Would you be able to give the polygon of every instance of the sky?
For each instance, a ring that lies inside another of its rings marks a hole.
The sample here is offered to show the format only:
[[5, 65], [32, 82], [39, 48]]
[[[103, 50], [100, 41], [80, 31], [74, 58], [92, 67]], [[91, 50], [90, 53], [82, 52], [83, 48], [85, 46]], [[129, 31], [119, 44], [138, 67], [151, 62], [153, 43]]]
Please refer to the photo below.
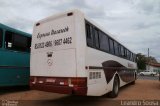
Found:
[[44, 18], [66, 10], [79, 9], [87, 16], [108, 32], [115, 38], [131, 50], [136, 53], [141, 53], [147, 55], [147, 49], [150, 48], [150, 55], [156, 58], [160, 63], [160, 0], [0, 0], [0, 23], [7, 25], [25, 32], [32, 33], [34, 23]]

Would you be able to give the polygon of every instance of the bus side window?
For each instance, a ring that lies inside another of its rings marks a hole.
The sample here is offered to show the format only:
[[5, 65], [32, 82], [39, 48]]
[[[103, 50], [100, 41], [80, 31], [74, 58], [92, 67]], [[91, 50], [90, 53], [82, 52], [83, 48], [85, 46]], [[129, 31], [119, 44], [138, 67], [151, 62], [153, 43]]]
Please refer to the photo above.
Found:
[[121, 52], [121, 57], [124, 57], [124, 50], [122, 45], [120, 46], [121, 50], [120, 48]]
[[0, 49], [2, 47], [3, 37], [3, 32], [1, 28], [0, 30]]
[[14, 37], [13, 41], [13, 45], [15, 50], [20, 51], [27, 51], [27, 37], [16, 34], [14, 34], [14, 35], [13, 39]]
[[93, 30], [92, 26], [87, 23], [86, 22], [86, 27], [87, 41], [87, 45], [91, 47], [93, 47]]
[[131, 55], [129, 50], [127, 50], [127, 59], [130, 60], [130, 55]]
[[119, 56], [119, 51], [118, 48], [119, 50], [118, 44], [115, 40], [114, 43], [115, 55]]
[[118, 44], [118, 51], [120, 58], [122, 55], [121, 50], [121, 46], [122, 45]]
[[133, 53], [133, 61], [136, 62], [137, 60], [137, 55]]
[[30, 49], [31, 48], [27, 47], [31, 45], [27, 43], [32, 41], [30, 41], [27, 39], [29, 38], [18, 34], [7, 31], [6, 34], [5, 40], [6, 48], [9, 49], [17, 51], [28, 52], [29, 52]]
[[130, 51], [126, 50], [127, 54], [127, 56], [126, 54], [128, 60], [129, 57], [129, 52]]
[[113, 40], [111, 39], [109, 39], [110, 51], [111, 54], [114, 54], [114, 49]]
[[109, 52], [109, 47], [108, 36], [103, 33], [104, 32], [99, 31], [99, 35], [100, 41], [99, 39], [100, 43], [100, 49], [105, 51], [108, 52]]
[[128, 49], [124, 48], [124, 58], [128, 59], [127, 58], [127, 50]]
[[7, 31], [5, 34], [5, 44], [6, 48], [11, 49], [13, 45], [12, 44], [12, 33]]
[[94, 30], [95, 36], [95, 44], [96, 48], [100, 49], [99, 48], [99, 34], [98, 29], [95, 28]]
[[133, 61], [133, 53], [131, 53], [131, 55], [130, 60]]

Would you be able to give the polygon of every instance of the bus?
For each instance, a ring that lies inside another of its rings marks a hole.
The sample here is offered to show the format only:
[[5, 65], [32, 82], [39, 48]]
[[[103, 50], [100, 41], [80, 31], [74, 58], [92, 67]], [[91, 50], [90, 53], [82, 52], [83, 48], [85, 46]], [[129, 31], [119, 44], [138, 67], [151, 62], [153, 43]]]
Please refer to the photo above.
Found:
[[108, 94], [112, 97], [117, 97], [120, 87], [130, 83], [135, 83], [136, 77], [136, 72], [137, 66], [135, 61], [136, 55], [116, 40], [107, 32], [91, 20], [82, 12], [78, 10], [72, 10], [70, 11], [64, 12], [41, 20], [35, 23], [33, 31], [31, 50], [30, 73], [30, 87], [31, 89], [64, 94], [82, 95], [91, 96], [100, 96]]
[[23, 32], [7, 26], [0, 23], [0, 87], [4, 87], [21, 86], [29, 86], [30, 64], [30, 53], [31, 39], [31, 35], [27, 33]]

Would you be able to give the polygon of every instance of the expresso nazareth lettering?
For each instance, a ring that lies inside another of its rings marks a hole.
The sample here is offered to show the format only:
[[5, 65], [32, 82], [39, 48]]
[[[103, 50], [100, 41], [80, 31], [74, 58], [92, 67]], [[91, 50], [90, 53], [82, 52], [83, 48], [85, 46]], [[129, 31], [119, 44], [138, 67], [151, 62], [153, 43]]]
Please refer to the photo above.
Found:
[[56, 30], [54, 30], [52, 28], [51, 35], [53, 35], [61, 33], [68, 32], [69, 28], [68, 26], [62, 29]]
[[37, 34], [37, 38], [40, 39], [43, 37], [50, 36], [50, 35], [54, 35], [67, 32], [69, 31], [69, 27], [68, 26], [66, 27], [61, 29], [55, 30], [53, 29], [49, 32], [43, 33], [39, 33]]

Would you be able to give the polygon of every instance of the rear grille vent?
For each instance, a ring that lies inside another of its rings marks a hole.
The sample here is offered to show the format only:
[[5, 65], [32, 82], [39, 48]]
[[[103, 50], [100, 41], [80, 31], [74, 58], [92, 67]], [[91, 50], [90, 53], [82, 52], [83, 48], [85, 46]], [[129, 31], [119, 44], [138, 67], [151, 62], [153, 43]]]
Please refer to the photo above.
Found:
[[89, 79], [96, 79], [101, 78], [101, 72], [89, 72]]

